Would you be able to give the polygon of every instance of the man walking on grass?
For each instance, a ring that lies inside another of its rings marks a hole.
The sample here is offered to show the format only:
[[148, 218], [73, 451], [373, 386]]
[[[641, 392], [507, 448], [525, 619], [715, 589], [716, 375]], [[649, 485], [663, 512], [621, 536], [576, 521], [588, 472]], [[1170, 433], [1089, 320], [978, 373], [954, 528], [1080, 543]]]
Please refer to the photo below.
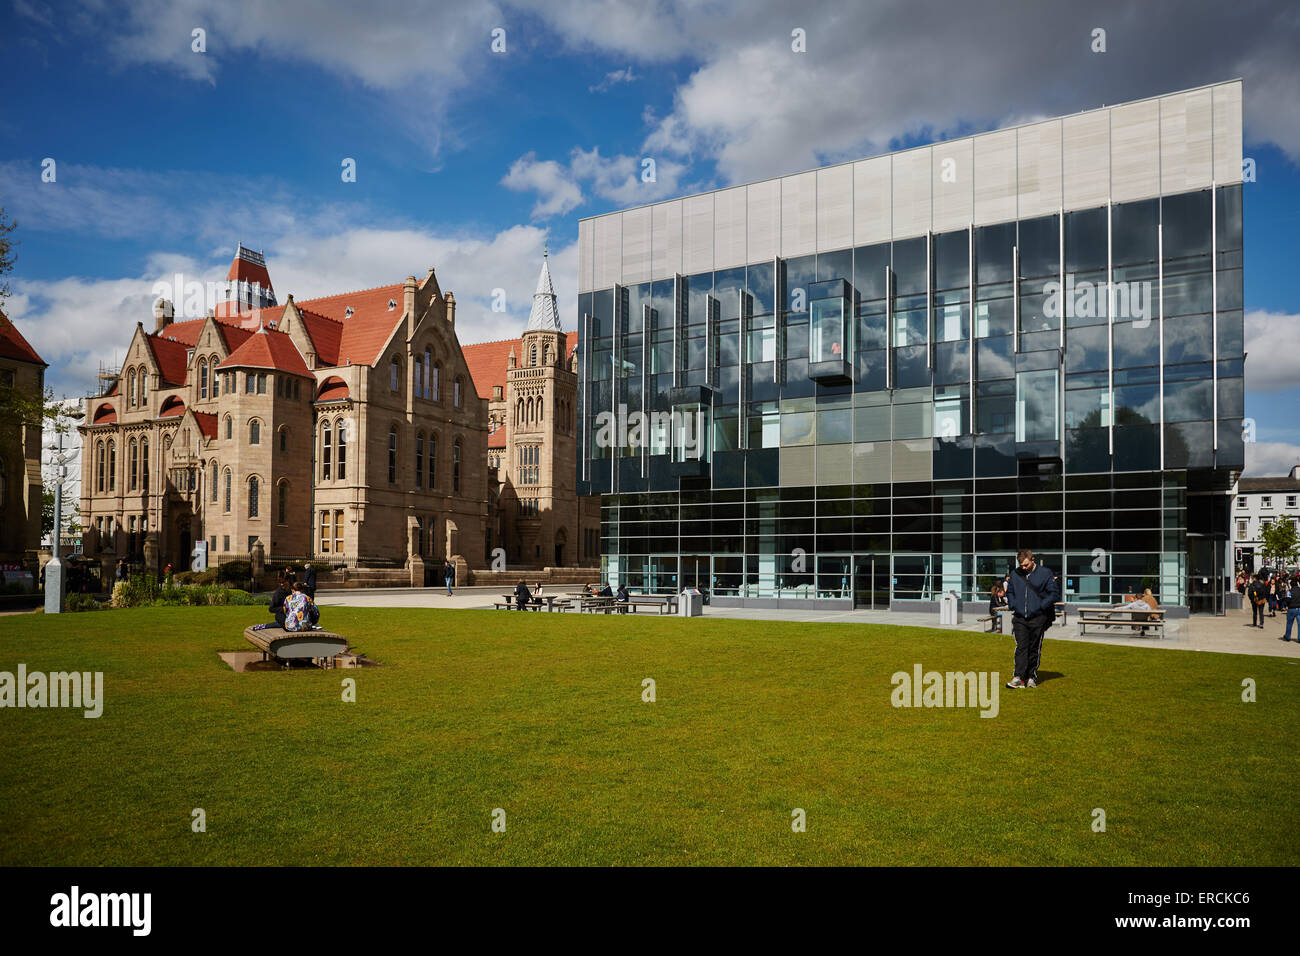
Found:
[[1013, 629], [1016, 645], [1014, 660], [1014, 677], [1006, 684], [1008, 688], [1033, 688], [1037, 686], [1037, 674], [1045, 631], [1054, 620], [1056, 603], [1060, 598], [1059, 584], [1049, 568], [1036, 562], [1033, 552], [1023, 548], [1017, 554], [1017, 566], [1008, 579], [1006, 601], [1013, 613]]

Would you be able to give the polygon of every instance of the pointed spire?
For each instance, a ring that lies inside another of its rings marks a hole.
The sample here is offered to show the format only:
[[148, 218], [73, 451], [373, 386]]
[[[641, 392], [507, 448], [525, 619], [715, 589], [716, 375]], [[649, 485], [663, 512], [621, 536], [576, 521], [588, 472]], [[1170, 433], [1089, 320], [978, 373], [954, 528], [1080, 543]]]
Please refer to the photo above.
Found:
[[546, 249], [533, 300], [533, 304], [526, 331], [562, 331], [562, 327], [559, 319], [555, 293], [548, 266], [548, 251]]

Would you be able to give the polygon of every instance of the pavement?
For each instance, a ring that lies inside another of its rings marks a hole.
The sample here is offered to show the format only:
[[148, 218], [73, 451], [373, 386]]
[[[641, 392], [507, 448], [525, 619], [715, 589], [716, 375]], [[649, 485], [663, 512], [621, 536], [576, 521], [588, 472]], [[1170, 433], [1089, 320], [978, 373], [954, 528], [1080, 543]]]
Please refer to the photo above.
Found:
[[[1291, 643], [1279, 640], [1285, 628], [1285, 613], [1265, 618], [1264, 629], [1250, 627], [1250, 610], [1228, 610], [1224, 616], [1195, 615], [1189, 618], [1167, 620], [1164, 635], [1143, 638], [1095, 633], [1079, 636], [1076, 615], [1071, 611], [1065, 624], [1054, 625], [1047, 633], [1048, 639], [1190, 651], [1204, 651], [1290, 658], [1300, 664], [1300, 635], [1293, 633]], [[504, 587], [457, 588], [450, 598], [442, 588], [407, 589], [319, 590], [316, 603], [326, 606], [393, 608], [426, 607], [493, 610], [493, 602], [503, 600]], [[761, 621], [791, 621], [817, 623], [867, 623], [925, 627], [977, 632], [984, 630], [975, 618], [982, 615], [965, 614], [962, 625], [940, 626], [937, 612], [923, 613], [880, 610], [844, 610], [744, 608], [705, 607], [705, 616]], [[658, 614], [644, 610], [639, 612], [652, 619]]]

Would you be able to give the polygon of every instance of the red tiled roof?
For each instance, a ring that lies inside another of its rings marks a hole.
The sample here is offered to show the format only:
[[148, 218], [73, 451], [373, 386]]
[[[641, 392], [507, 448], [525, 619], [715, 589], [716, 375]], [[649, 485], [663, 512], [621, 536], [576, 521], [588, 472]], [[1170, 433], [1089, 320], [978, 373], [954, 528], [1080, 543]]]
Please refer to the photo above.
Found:
[[[507, 380], [509, 351], [513, 347], [521, 368], [523, 364], [523, 351], [522, 338], [518, 338], [466, 345], [462, 345], [462, 351], [479, 397], [492, 401], [494, 386], [502, 386], [503, 395]], [[577, 331], [566, 333], [566, 360], [577, 344]]]
[[267, 368], [307, 377], [313, 377], [301, 354], [288, 334], [263, 328], [261, 332], [252, 335], [228, 357], [218, 365], [219, 369], [240, 367]]
[[[340, 324], [340, 336], [337, 354], [329, 365], [361, 364], [373, 366], [403, 315], [404, 283], [390, 285], [340, 294], [296, 303], [299, 307]], [[396, 303], [390, 312], [388, 305], [389, 301]], [[354, 312], [349, 316], [346, 311], [350, 307]]]
[[299, 308], [300, 315], [305, 329], [316, 349], [319, 366], [339, 366], [339, 350], [343, 332], [343, 324], [320, 314]]
[[246, 281], [250, 283], [257, 282], [264, 288], [272, 288], [268, 271], [264, 265], [260, 265], [237, 254], [233, 260], [227, 275], [227, 280], [235, 280]]
[[145, 338], [152, 350], [163, 380], [172, 385], [184, 385], [186, 381], [189, 347], [185, 343], [149, 333]]
[[184, 402], [179, 396], [170, 396], [163, 404], [159, 417], [171, 417], [182, 416], [186, 409]]
[[210, 439], [216, 439], [218, 430], [218, 415], [201, 412], [193, 412], [196, 422], [205, 438]]
[[506, 435], [504, 427], [500, 427], [489, 434], [487, 445], [488, 449], [504, 449], [506, 446]]
[[339, 377], [331, 376], [324, 381], [314, 401], [325, 402], [343, 400], [350, 397], [350, 391], [346, 383]]
[[117, 421], [117, 415], [115, 407], [111, 404], [105, 403], [100, 406], [95, 412], [92, 418], [92, 424], [97, 425], [110, 424]]
[[12, 321], [0, 310], [0, 357], [47, 366], [18, 330]]

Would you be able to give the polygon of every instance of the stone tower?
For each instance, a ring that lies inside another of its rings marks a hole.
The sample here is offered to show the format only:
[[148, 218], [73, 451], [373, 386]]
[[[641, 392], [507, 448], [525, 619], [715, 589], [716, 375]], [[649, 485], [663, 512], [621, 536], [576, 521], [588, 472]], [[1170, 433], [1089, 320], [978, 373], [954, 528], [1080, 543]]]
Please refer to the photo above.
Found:
[[[521, 354], [510, 357], [506, 389], [506, 448], [502, 464], [505, 474], [503, 505], [506, 512], [505, 545], [509, 564], [537, 568], [577, 565], [580, 538], [575, 483], [576, 440], [575, 435], [577, 374], [571, 367], [547, 259], [545, 254], [528, 322], [521, 341]], [[556, 467], [557, 462], [568, 463], [570, 467]]]

